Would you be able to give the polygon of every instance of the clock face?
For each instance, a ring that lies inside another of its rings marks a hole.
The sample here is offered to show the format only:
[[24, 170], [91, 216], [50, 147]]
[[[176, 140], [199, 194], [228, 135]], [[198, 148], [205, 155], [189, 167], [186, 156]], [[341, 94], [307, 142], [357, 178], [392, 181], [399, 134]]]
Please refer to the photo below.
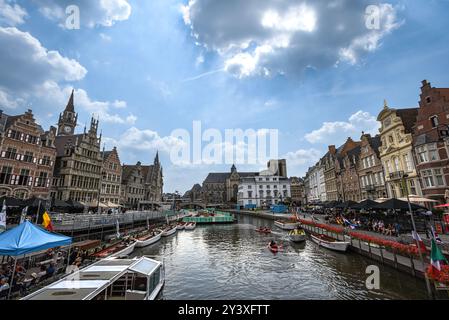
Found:
[[72, 129], [70, 128], [72, 127], [66, 126], [64, 129], [66, 133], [70, 133]]

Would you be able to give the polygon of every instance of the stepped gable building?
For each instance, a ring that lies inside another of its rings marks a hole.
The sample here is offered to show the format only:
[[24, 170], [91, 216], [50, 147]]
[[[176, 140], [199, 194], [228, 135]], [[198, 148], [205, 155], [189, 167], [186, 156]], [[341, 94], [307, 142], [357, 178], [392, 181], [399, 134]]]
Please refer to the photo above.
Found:
[[80, 134], [75, 134], [78, 116], [75, 112], [74, 99], [74, 92], [72, 91], [69, 101], [64, 111], [60, 115], [56, 140], [57, 155], [54, 172], [52, 197], [59, 200], [67, 201], [69, 200], [82, 202], [89, 206], [97, 206], [99, 197], [100, 185], [102, 178], [102, 159], [100, 150], [101, 140], [101, 134], [98, 138], [98, 127], [99, 121], [92, 118], [89, 130], [84, 129], [84, 133]]
[[448, 189], [449, 183], [449, 159], [448, 155], [449, 145], [449, 88], [438, 88], [432, 87], [428, 81], [424, 80], [422, 84], [418, 111], [413, 134], [413, 143], [415, 158], [416, 168], [421, 178], [422, 191], [424, 196], [445, 203], [449, 195]]
[[360, 188], [357, 170], [357, 163], [360, 152], [360, 141], [356, 142], [349, 137], [345, 143], [337, 150], [335, 158], [335, 177], [337, 189], [338, 201], [346, 201], [350, 200], [355, 201], [360, 198]]
[[159, 160], [159, 156], [157, 152], [153, 165], [142, 165], [141, 161], [134, 165], [122, 165], [122, 203], [126, 208], [133, 209], [140, 209], [138, 208], [146, 209], [153, 208], [155, 204], [162, 202], [163, 186], [163, 170]]
[[335, 163], [337, 154], [337, 150], [334, 144], [328, 147], [328, 151], [323, 158], [324, 170], [325, 189], [326, 197], [327, 201], [337, 201], [338, 199], [337, 181], [336, 180]]
[[304, 198], [304, 181], [302, 178], [298, 177], [291, 177], [290, 179], [290, 183], [291, 201], [293, 205], [300, 206], [303, 204]]
[[413, 158], [413, 140], [412, 135], [418, 113], [418, 108], [398, 109], [390, 108], [385, 100], [383, 109], [379, 114], [377, 120], [382, 123], [379, 130], [381, 138], [380, 156], [384, 170], [388, 197], [393, 198], [400, 198], [406, 196], [406, 190], [403, 189], [404, 182], [410, 194], [422, 196], [418, 175]]
[[209, 173], [203, 183], [202, 188], [202, 201], [209, 204], [216, 204], [237, 203], [238, 191], [239, 184], [241, 178], [255, 176], [259, 174], [258, 172], [238, 172], [234, 164], [230, 172], [218, 173]]
[[118, 152], [116, 146], [110, 151], [104, 151], [100, 154], [103, 160], [102, 173], [102, 181], [100, 198], [100, 202], [101, 202], [107, 205], [120, 205], [121, 195], [121, 191], [122, 168]]
[[53, 175], [53, 168], [56, 158], [55, 138], [56, 134], [56, 128], [51, 127], [49, 131], [44, 131], [42, 127], [36, 123], [32, 111], [29, 110], [23, 114], [15, 116], [9, 116], [0, 111], [0, 195], [10, 196], [22, 199], [26, 199], [34, 196], [42, 198], [48, 199]]
[[362, 133], [361, 140], [361, 150], [359, 158], [358, 171], [360, 179], [361, 195], [362, 200], [367, 199], [375, 200], [381, 198], [387, 198], [387, 192], [385, 186], [385, 180], [379, 149], [381, 145], [381, 139], [379, 134], [373, 137], [369, 134]]

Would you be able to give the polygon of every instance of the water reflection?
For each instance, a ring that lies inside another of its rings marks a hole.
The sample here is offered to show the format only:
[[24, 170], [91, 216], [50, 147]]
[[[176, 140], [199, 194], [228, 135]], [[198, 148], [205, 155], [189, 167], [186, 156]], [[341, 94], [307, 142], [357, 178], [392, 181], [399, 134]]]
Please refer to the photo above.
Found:
[[[136, 255], [146, 254], [163, 260], [166, 266], [166, 285], [164, 291], [164, 299], [426, 299], [425, 287], [422, 282], [387, 267], [381, 267], [381, 291], [368, 291], [365, 286], [365, 271], [367, 266], [375, 263], [354, 253], [341, 254], [321, 248], [311, 242], [296, 244], [287, 241], [286, 233], [274, 227], [271, 221], [250, 217], [241, 217], [238, 224], [199, 226], [193, 231], [182, 231], [171, 237], [163, 239], [155, 245], [137, 251]], [[267, 248], [267, 243], [273, 239], [283, 244], [284, 251], [273, 255]], [[259, 234], [253, 230], [261, 226], [271, 226], [275, 234], [267, 235]]]

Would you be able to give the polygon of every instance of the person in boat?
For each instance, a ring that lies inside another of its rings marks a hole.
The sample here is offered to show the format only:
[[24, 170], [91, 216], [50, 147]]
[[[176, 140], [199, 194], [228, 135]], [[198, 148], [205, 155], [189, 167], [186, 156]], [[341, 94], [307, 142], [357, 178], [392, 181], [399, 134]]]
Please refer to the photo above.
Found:
[[277, 245], [275, 241], [273, 240], [271, 240], [270, 245], [269, 243], [270, 247], [277, 247]]

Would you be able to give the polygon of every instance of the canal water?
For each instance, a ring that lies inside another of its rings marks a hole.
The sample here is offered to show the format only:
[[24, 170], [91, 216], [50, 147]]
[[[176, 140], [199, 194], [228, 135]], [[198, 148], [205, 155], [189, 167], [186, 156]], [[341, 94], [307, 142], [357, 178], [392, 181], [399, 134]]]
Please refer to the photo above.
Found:
[[[349, 252], [345, 254], [333, 252], [318, 246], [309, 240], [302, 244], [290, 243], [286, 238], [286, 232], [274, 227], [272, 221], [245, 216], [241, 216], [237, 224], [221, 225], [202, 225], [191, 231], [179, 231], [173, 236], [166, 238], [151, 246], [137, 250], [134, 255], [148, 255], [164, 262], [166, 269], [166, 282], [162, 299], [172, 300], [217, 299], [332, 299], [426, 299], [426, 294], [424, 282], [356, 254]], [[367, 265], [377, 264], [380, 269], [380, 290], [368, 290], [365, 286]], [[268, 250], [267, 245], [271, 239], [283, 244], [283, 252], [274, 254]], [[275, 234], [265, 235], [257, 233], [254, 229], [259, 226], [271, 226]]]

